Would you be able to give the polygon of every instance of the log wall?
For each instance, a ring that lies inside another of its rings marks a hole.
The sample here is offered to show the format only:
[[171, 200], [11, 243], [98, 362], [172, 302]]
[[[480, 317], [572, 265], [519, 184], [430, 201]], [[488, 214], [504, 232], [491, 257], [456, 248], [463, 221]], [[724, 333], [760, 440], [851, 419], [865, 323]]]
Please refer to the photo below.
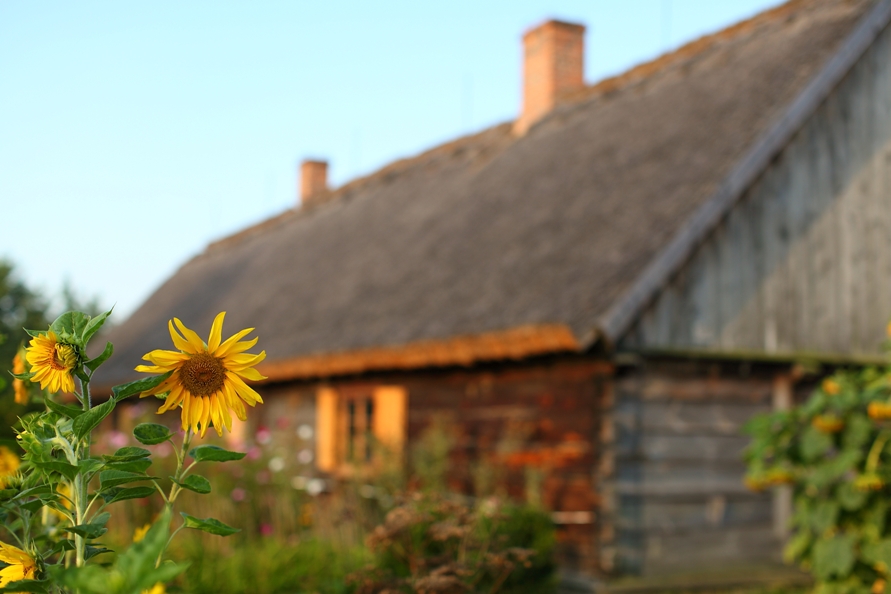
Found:
[[753, 366], [748, 363], [650, 359], [618, 371], [603, 416], [603, 442], [600, 469], [603, 501], [602, 536], [602, 566], [618, 573], [654, 575], [724, 569], [742, 566], [771, 566], [779, 564], [783, 533], [777, 530], [772, 494], [752, 492], [743, 485], [745, 467], [741, 455], [748, 441], [740, 429], [753, 415], [771, 410], [774, 405], [776, 380], [789, 371], [780, 366]]

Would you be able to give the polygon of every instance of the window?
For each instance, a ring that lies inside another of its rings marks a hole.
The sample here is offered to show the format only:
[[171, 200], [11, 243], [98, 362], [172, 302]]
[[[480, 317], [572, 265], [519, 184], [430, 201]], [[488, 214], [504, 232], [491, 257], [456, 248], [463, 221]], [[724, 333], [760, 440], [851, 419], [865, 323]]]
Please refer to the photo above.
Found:
[[374, 464], [379, 445], [397, 455], [401, 454], [405, 439], [407, 416], [407, 391], [399, 386], [366, 386], [346, 386], [338, 388], [322, 388], [318, 390], [316, 400], [316, 456], [318, 468], [323, 471], [334, 472]]

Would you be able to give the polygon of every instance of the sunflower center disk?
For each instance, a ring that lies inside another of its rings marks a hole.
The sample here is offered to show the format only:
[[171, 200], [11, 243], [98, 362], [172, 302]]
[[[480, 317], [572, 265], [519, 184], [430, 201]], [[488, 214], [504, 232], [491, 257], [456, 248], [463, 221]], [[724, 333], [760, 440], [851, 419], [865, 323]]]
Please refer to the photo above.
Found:
[[181, 384], [194, 396], [209, 396], [219, 391], [223, 387], [225, 376], [225, 368], [220, 360], [207, 353], [200, 353], [185, 361], [180, 369]]

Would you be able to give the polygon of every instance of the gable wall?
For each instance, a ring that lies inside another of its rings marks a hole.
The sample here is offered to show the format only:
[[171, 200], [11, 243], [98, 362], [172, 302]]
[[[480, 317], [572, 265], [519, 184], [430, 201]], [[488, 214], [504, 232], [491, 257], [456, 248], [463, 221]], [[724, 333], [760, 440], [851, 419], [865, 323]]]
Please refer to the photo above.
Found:
[[626, 348], [696, 348], [777, 353], [877, 354], [891, 311], [891, 33], [886, 29], [851, 71], [679, 273], [665, 287], [620, 344]]

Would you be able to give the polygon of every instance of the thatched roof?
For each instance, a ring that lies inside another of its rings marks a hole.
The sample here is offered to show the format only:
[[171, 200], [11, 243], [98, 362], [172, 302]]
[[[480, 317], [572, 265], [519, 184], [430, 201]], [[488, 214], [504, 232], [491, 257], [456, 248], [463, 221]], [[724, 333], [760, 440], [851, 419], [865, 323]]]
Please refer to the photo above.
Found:
[[457, 363], [586, 348], [601, 331], [601, 320], [634, 288], [638, 279], [714, 195], [750, 148], [779, 122], [788, 108], [837, 52], [873, 4], [867, 0], [795, 1], [584, 90], [517, 138], [506, 123], [396, 163], [334, 191], [329, 200], [315, 208], [290, 211], [209, 246], [172, 276], [110, 337], [118, 348], [105, 376], [116, 382], [133, 376], [129, 370], [152, 348], [170, 348], [165, 322], [175, 315], [205, 336], [216, 312], [228, 311], [224, 333], [255, 326], [276, 378], [303, 377], [381, 369]]

